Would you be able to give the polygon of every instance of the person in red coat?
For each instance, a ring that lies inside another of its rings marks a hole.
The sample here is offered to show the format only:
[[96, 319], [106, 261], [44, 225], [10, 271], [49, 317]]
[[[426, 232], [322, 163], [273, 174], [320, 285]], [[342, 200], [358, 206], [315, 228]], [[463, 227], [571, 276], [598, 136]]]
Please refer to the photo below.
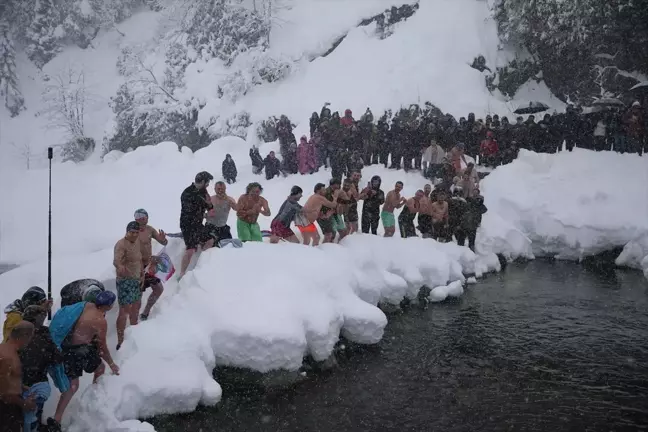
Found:
[[494, 134], [491, 130], [486, 133], [486, 139], [481, 142], [480, 147], [480, 156], [482, 160], [482, 164], [488, 166], [493, 166], [497, 165], [497, 160], [499, 151], [499, 147], [497, 142], [494, 138]]
[[350, 109], [346, 109], [344, 117], [340, 120], [340, 123], [344, 126], [350, 127], [350, 126], [354, 125], [355, 121], [352, 115], [352, 111]]

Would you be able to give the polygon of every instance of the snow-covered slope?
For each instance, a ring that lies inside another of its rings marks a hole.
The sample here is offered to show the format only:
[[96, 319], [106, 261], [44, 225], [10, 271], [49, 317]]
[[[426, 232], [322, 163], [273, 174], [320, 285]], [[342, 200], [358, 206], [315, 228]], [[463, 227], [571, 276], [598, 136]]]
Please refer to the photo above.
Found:
[[[370, 106], [377, 116], [385, 109], [430, 101], [441, 109], [458, 117], [473, 111], [480, 117], [487, 113], [510, 114], [512, 109], [531, 100], [541, 100], [560, 110], [562, 106], [542, 84], [525, 86], [513, 101], [505, 103], [501, 96], [490, 94], [485, 87], [484, 75], [468, 66], [476, 56], [482, 53], [490, 66], [503, 64], [510, 54], [498, 51], [497, 33], [487, 2], [468, 0], [429, 0], [422, 2], [414, 16], [395, 25], [391, 36], [381, 40], [375, 33], [375, 24], [356, 27], [362, 20], [404, 3], [387, 0], [363, 1], [335, 0], [293, 0], [284, 2], [288, 6], [276, 12], [267, 56], [286, 61], [292, 65], [291, 73], [281, 81], [256, 86], [232, 104], [227, 98], [218, 99], [219, 88], [232, 72], [239, 69], [243, 71], [255, 61], [255, 57], [243, 55], [228, 69], [218, 60], [190, 64], [185, 75], [186, 86], [177, 96], [183, 100], [197, 100], [203, 106], [198, 121], [205, 126], [215, 118], [224, 121], [232, 115], [246, 111], [254, 123], [273, 115], [286, 114], [299, 126], [297, 134], [307, 131], [307, 118], [328, 101], [334, 110], [354, 109], [358, 114]], [[146, 52], [145, 63], [160, 75], [164, 67], [164, 44], [160, 44], [160, 23], [167, 23], [164, 14], [147, 10], [138, 13], [113, 29], [102, 31], [89, 48], [68, 47], [39, 72], [23, 55], [18, 58], [18, 73], [28, 109], [17, 118], [9, 118], [5, 109], [0, 107], [0, 165], [6, 169], [25, 168], [29, 157], [31, 167], [46, 165], [46, 146], [63, 144], [67, 138], [63, 130], [50, 128], [52, 122], [44, 112], [43, 91], [71, 71], [83, 74], [88, 97], [85, 119], [85, 133], [96, 140], [99, 154], [102, 140], [114, 132], [114, 115], [109, 105], [110, 99], [125, 80], [118, 72], [116, 63], [123, 47]], [[337, 39], [349, 34], [329, 56], [321, 57]]]

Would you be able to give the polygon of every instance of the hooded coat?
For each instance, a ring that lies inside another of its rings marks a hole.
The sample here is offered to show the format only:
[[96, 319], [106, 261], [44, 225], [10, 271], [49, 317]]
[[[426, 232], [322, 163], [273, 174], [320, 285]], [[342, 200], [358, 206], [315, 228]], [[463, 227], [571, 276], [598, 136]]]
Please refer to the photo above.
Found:
[[308, 141], [304, 135], [300, 140], [300, 142], [297, 148], [297, 155], [299, 174], [307, 174], [311, 173], [317, 169], [317, 161], [315, 144], [313, 140]]
[[237, 176], [237, 170], [236, 165], [234, 161], [229, 154], [228, 154], [222, 163], [222, 174], [225, 179], [230, 179], [235, 180]]

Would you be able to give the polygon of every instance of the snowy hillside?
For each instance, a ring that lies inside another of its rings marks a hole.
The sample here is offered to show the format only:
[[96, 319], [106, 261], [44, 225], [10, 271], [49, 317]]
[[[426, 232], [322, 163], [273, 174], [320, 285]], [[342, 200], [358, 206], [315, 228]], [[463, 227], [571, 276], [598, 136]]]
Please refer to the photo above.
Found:
[[[175, 45], [176, 39], [162, 36], [179, 25], [169, 11], [141, 10], [128, 19], [100, 32], [87, 49], [69, 45], [39, 71], [20, 50], [17, 57], [17, 71], [27, 110], [12, 119], [7, 110], [0, 107], [0, 159], [5, 169], [44, 166], [46, 146], [60, 146], [70, 139], [70, 132], [56, 114], [56, 98], [64, 94], [81, 95], [85, 103], [81, 134], [96, 141], [96, 160], [102, 152], [102, 145], [115, 142], [114, 135], [122, 132], [130, 111], [113, 112], [121, 106], [111, 101], [126, 84], [129, 94], [120, 93], [118, 97], [134, 96], [136, 112], [157, 112], [158, 122], [167, 121], [171, 112], [185, 119], [197, 114], [195, 126], [177, 123], [172, 129], [191, 128], [176, 139], [174, 130], [165, 136], [160, 124], [156, 132], [165, 140], [184, 140], [194, 127], [204, 131], [203, 145], [213, 138], [233, 133], [256, 142], [256, 123], [286, 113], [298, 126], [297, 133], [305, 132], [308, 116], [329, 101], [334, 110], [352, 109], [362, 113], [368, 105], [375, 113], [428, 101], [459, 118], [472, 111], [481, 116], [487, 113], [509, 114], [512, 109], [531, 100], [541, 100], [558, 109], [564, 106], [542, 85], [532, 81], [521, 89], [512, 101], [506, 103], [499, 93], [491, 94], [486, 88], [483, 74], [468, 66], [477, 55], [483, 55], [491, 67], [507, 62], [512, 54], [499, 51], [497, 31], [487, 3], [473, 0], [433, 0], [422, 2], [411, 17], [384, 29], [378, 29], [376, 22], [361, 26], [357, 25], [396, 5], [392, 0], [361, 1], [334, 0], [286, 0], [273, 14], [267, 50], [250, 49], [237, 55], [229, 65], [219, 58], [209, 58]], [[167, 84], [167, 73], [179, 76], [173, 84]], [[142, 95], [148, 95], [146, 102], [137, 102]], [[142, 139], [135, 139], [133, 146], [143, 143]], [[171, 58], [174, 49], [182, 52]], [[171, 67], [173, 60], [182, 64]]]

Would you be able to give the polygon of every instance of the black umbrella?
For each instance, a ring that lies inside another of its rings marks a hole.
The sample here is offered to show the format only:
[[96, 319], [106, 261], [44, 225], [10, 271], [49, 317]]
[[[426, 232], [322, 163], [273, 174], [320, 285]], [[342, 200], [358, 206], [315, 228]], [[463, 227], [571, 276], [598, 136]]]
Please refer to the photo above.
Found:
[[623, 107], [624, 103], [620, 100], [615, 98], [600, 98], [593, 102], [591, 106], [613, 107]]
[[516, 114], [533, 114], [549, 110], [549, 106], [541, 102], [529, 102], [528, 106], [520, 107], [513, 112]]
[[643, 81], [630, 88], [629, 92], [648, 92], [648, 81]]

